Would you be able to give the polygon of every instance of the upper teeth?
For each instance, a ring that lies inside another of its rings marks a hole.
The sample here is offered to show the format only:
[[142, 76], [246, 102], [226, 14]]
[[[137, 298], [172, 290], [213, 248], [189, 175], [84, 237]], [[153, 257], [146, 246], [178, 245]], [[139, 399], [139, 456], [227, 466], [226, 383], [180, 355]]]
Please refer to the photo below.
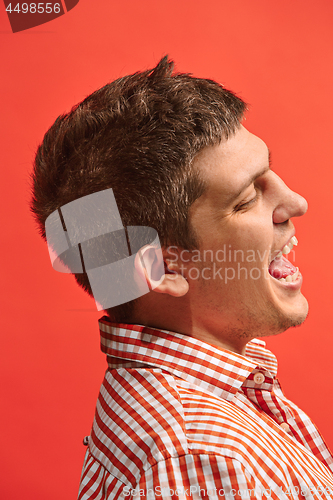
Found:
[[280, 258], [284, 253], [285, 255], [289, 254], [295, 244], [296, 247], [298, 243], [297, 237], [293, 236], [288, 244], [283, 247], [282, 251], [281, 251], [278, 253], [276, 258]]

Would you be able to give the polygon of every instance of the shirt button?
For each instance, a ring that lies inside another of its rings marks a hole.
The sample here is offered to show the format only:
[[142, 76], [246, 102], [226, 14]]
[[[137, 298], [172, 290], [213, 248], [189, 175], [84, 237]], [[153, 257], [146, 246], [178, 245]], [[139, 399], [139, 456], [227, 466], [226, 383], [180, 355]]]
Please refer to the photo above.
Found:
[[89, 442], [89, 436], [85, 436], [83, 440], [83, 444], [84, 446], [88, 446]]
[[280, 426], [284, 431], [289, 432], [290, 430], [290, 426], [285, 422], [284, 422], [280, 424]]
[[265, 381], [265, 377], [263, 373], [262, 373], [259, 372], [254, 375], [254, 382], [257, 384], [261, 384]]

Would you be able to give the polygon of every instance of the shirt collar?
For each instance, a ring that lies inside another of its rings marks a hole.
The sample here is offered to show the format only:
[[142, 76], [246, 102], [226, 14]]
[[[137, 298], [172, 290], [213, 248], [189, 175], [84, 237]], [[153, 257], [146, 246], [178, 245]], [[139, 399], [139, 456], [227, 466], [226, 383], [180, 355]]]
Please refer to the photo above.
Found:
[[251, 373], [261, 367], [268, 371], [272, 377], [276, 376], [277, 368], [277, 362], [275, 356], [265, 348], [265, 342], [258, 339], [251, 340], [246, 347], [246, 356], [216, 347], [189, 336], [139, 325], [131, 325], [111, 323], [108, 318], [105, 316], [99, 320], [101, 339], [101, 350], [107, 354], [108, 363], [110, 368], [115, 368], [135, 366], [149, 366], [159, 368], [213, 393], [218, 396], [230, 401]]

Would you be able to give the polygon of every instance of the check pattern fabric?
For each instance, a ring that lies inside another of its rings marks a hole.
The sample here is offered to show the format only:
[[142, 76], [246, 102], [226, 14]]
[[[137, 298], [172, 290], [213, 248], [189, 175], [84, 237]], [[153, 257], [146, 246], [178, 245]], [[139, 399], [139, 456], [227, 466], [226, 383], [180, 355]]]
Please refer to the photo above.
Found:
[[98, 399], [95, 416], [82, 472], [78, 500], [101, 500], [141, 498], [171, 500], [227, 499], [231, 500], [272, 498], [276, 500], [333, 498], [333, 458], [320, 433], [307, 415], [284, 396], [277, 378], [277, 360], [262, 340], [254, 339], [247, 344], [245, 356], [221, 349], [185, 335], [136, 325], [112, 325], [105, 316], [99, 321], [102, 351], [107, 355], [108, 366]]

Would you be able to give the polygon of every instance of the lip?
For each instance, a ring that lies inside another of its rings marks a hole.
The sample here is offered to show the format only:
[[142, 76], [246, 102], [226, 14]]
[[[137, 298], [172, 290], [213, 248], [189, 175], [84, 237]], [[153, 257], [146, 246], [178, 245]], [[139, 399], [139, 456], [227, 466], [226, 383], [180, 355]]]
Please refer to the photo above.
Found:
[[292, 282], [281, 281], [274, 278], [268, 273], [270, 277], [276, 285], [288, 290], [292, 291], [296, 291], [300, 289], [302, 285], [303, 281], [303, 277], [299, 270], [298, 272], [298, 276], [296, 280]]
[[274, 254], [275, 252], [275, 256], [270, 262], [270, 263], [274, 260], [279, 253], [282, 252], [283, 248], [290, 243], [291, 239], [295, 236], [295, 229], [294, 229], [291, 234], [288, 240], [284, 243], [280, 249], [275, 251]]

